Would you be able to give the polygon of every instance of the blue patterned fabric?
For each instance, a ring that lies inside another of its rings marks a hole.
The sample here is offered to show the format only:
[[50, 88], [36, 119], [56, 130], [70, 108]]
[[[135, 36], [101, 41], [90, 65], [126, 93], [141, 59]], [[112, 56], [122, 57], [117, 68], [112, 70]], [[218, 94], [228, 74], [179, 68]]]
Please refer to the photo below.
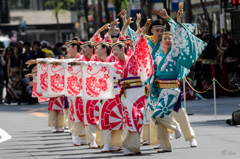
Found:
[[153, 121], [156, 122], [155, 118], [163, 118], [167, 115], [170, 115], [177, 101], [180, 94], [180, 88], [165, 89], [159, 88], [154, 82], [157, 78], [162, 79], [177, 79], [181, 80], [189, 74], [189, 70], [196, 61], [199, 56], [206, 46], [207, 44], [196, 37], [192, 35], [191, 31], [182, 24], [177, 21], [175, 29], [171, 29], [173, 34], [173, 39], [172, 48], [164, 55], [163, 51], [160, 53], [156, 54], [154, 63], [155, 65], [155, 70], [153, 75], [149, 80], [151, 85], [152, 93], [148, 96], [150, 97], [148, 105], [150, 109], [154, 112], [152, 116]]
[[125, 34], [123, 35], [130, 36], [134, 41], [135, 46], [136, 45], [137, 37], [139, 36], [135, 35], [134, 37], [135, 31], [134, 30], [130, 28], [130, 27], [129, 25], [125, 31]]

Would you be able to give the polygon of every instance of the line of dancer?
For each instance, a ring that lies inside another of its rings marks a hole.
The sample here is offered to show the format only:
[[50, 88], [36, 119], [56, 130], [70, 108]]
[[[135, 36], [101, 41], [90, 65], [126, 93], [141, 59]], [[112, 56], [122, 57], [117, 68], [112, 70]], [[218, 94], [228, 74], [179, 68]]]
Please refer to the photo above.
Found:
[[[43, 58], [26, 62], [27, 65], [37, 64], [31, 74], [27, 74], [26, 77], [33, 76], [33, 96], [44, 101], [44, 98], [50, 98], [49, 105], [49, 124], [52, 128], [52, 132], [63, 131], [63, 127], [69, 127], [72, 138], [73, 146], [89, 145], [89, 148], [94, 149], [101, 147], [101, 152], [118, 151], [123, 150], [124, 155], [130, 155], [141, 154], [140, 147], [140, 136], [142, 132], [142, 145], [147, 145], [151, 144], [158, 153], [168, 152], [172, 152], [171, 140], [172, 136], [169, 134], [175, 133], [175, 139], [180, 138], [182, 131], [186, 141], [190, 141], [190, 147], [197, 147], [197, 143], [194, 132], [189, 121], [188, 116], [181, 103], [181, 93], [179, 81], [186, 77], [190, 69], [206, 46], [206, 43], [197, 38], [192, 34], [195, 28], [195, 24], [186, 24], [180, 22], [184, 11], [181, 8], [177, 13], [177, 23], [168, 14], [165, 9], [156, 12], [162, 18], [151, 22], [150, 18], [142, 28], [140, 27], [141, 15], [137, 14], [137, 31], [135, 31], [128, 26], [132, 23], [131, 18], [126, 19], [126, 10], [122, 10], [119, 14], [124, 23], [121, 32], [116, 26], [118, 19], [114, 20], [111, 24], [107, 24], [101, 27], [93, 36], [89, 41], [81, 42], [78, 38], [74, 38], [66, 43], [67, 49], [67, 59], [61, 59]], [[118, 38], [111, 38], [112, 30], [119, 33]], [[100, 33], [109, 29], [102, 39]], [[170, 26], [170, 31], [166, 30], [166, 21]], [[148, 31], [151, 31], [152, 35], [148, 36]]]

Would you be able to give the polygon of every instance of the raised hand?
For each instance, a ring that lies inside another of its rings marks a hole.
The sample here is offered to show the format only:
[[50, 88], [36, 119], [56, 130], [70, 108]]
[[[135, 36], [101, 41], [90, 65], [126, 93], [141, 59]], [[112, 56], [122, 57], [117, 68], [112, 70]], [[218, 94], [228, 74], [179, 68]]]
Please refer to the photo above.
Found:
[[129, 18], [124, 25], [121, 30], [122, 35], [124, 35], [125, 31], [127, 28], [129, 24], [133, 23], [134, 22], [130, 20], [132, 19], [130, 16]]
[[126, 23], [127, 25], [131, 25], [129, 24], [133, 23], [132, 18], [133, 17], [129, 17], [129, 18]]
[[99, 28], [97, 32], [100, 33], [105, 30], [108, 29], [110, 24], [108, 23], [104, 25], [100, 28]]
[[137, 16], [136, 23], [138, 23], [139, 24], [141, 20], [141, 13], [136, 14]]
[[118, 27], [117, 29], [115, 25], [121, 23], [117, 21], [120, 20], [118, 18], [114, 20], [110, 25], [110, 27], [108, 31], [108, 34], [111, 35], [113, 28], [115, 32], [118, 33], [119, 33]]
[[118, 22], [119, 19], [118, 18], [116, 19], [112, 22], [110, 26], [113, 26], [120, 23], [121, 22]]
[[123, 10], [116, 16], [120, 16], [125, 24], [126, 21], [126, 17], [127, 11], [125, 9], [121, 9]]
[[158, 15], [165, 19], [167, 19], [169, 16], [166, 10], [164, 9], [162, 9], [162, 10], [158, 12]]
[[140, 28], [141, 16], [141, 14], [139, 13], [135, 15], [137, 15], [136, 26], [137, 24], [137, 29]]
[[177, 13], [177, 21], [180, 22], [181, 22], [181, 20], [183, 13], [183, 9], [179, 9]]
[[146, 26], [142, 28], [143, 30], [143, 34], [147, 34], [149, 29], [149, 26]]

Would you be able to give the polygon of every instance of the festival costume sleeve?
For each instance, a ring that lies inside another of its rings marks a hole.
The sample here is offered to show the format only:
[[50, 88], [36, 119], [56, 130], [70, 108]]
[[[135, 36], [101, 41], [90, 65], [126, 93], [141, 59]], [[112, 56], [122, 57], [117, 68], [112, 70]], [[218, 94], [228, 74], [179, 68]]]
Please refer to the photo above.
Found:
[[199, 39], [190, 32], [185, 26], [178, 22], [176, 28], [175, 34], [173, 34], [172, 56], [181, 66], [180, 67], [180, 73], [178, 77], [179, 80], [183, 79], [189, 72], [189, 70], [197, 60], [199, 56], [207, 45], [208, 44]]
[[49, 63], [54, 62], [58, 62], [62, 63], [62, 60], [55, 59], [49, 60], [47, 58], [46, 63], [47, 63], [48, 81], [48, 95], [52, 97], [55, 97], [60, 96], [65, 94], [64, 87], [64, 73], [63, 66], [61, 65], [53, 65]]
[[93, 61], [88, 62], [82, 61], [81, 63], [82, 71], [83, 79], [82, 77], [83, 87], [83, 99], [91, 100], [102, 99], [106, 99], [113, 98], [115, 97], [114, 93], [113, 76], [110, 72], [110, 71], [109, 67], [113, 64], [112, 63], [98, 62], [91, 62]]
[[170, 17], [167, 19], [166, 20], [170, 26], [170, 32], [173, 33], [175, 31], [177, 23]]
[[194, 30], [195, 30], [196, 24], [188, 23], [182, 23], [182, 25], [186, 28], [193, 34]]
[[106, 59], [106, 62], [116, 62], [116, 58], [114, 56], [112, 52]]
[[112, 43], [112, 39], [110, 35], [107, 33], [104, 35], [104, 40], [101, 42], [107, 42]]
[[134, 35], [136, 32], [132, 29], [130, 27], [129, 25], [125, 31], [125, 36], [127, 36], [127, 35], [131, 37], [134, 41], [135, 45], [136, 44], [137, 38], [139, 36], [135, 35], [134, 37]]
[[[170, 32], [173, 33], [176, 31], [177, 23], [170, 17], [167, 19], [166, 19], [168, 23], [170, 26]], [[192, 33], [194, 32], [196, 25], [197, 24], [187, 23], [181, 23], [182, 26], [186, 28], [186, 29]]]
[[[37, 63], [37, 78], [38, 76], [37, 81], [37, 91], [38, 93], [42, 93], [47, 90], [48, 86], [48, 80], [47, 82], [48, 77], [47, 70], [47, 65], [45, 64], [41, 64]], [[45, 62], [46, 59], [42, 58], [37, 59], [38, 62]]]
[[67, 59], [63, 61], [62, 64], [64, 68], [64, 84], [65, 96], [82, 96], [82, 81], [81, 66], [79, 65], [72, 66], [67, 63], [70, 62], [74, 62], [80, 60], [78, 59]]
[[[131, 56], [133, 52], [132, 51], [130, 47], [128, 45], [127, 50], [127, 56]], [[119, 34], [119, 38], [118, 41], [123, 40], [125, 40], [127, 38], [123, 35], [122, 35], [121, 31]]]
[[100, 34], [96, 32], [91, 38], [90, 41], [93, 41], [97, 43], [101, 42], [101, 35]]
[[153, 75], [154, 64], [153, 61], [151, 54], [151, 53], [148, 46], [147, 41], [144, 35], [141, 33], [139, 37], [137, 39], [135, 49], [134, 56], [136, 57], [138, 65], [138, 70], [140, 74], [141, 80], [142, 82], [146, 82], [147, 79]]
[[125, 39], [127, 38], [123, 35], [122, 34], [120, 31], [118, 41], [120, 41]]
[[37, 85], [37, 74], [33, 74], [33, 82], [34, 80], [32, 92], [32, 97], [37, 98], [43, 95], [41, 94], [43, 93], [37, 93], [37, 87], [36, 89]]
[[37, 90], [37, 74], [33, 74], [33, 78], [34, 82], [32, 92], [32, 97], [37, 98], [38, 98], [39, 103], [40, 102], [44, 102], [50, 99], [48, 98], [44, 98], [42, 97], [42, 93], [38, 93]]

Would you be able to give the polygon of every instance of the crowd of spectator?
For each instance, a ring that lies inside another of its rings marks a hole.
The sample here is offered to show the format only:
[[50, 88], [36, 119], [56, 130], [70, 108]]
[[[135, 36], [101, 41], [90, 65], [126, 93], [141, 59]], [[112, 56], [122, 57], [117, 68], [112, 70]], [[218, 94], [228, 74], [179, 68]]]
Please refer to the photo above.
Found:
[[[192, 73], [189, 75], [195, 82], [195, 86], [197, 90], [201, 91], [205, 90], [210, 87], [212, 83], [212, 79], [214, 78], [225, 88], [230, 90], [234, 90], [238, 89], [238, 84], [240, 84], [240, 43], [232, 38], [226, 34], [220, 34], [216, 36], [212, 36], [209, 32], [204, 32], [200, 34], [196, 36], [209, 44], [207, 46], [202, 53], [192, 69]], [[238, 91], [234, 92], [225, 91], [225, 90], [217, 84], [217, 95], [239, 96], [240, 94]], [[213, 92], [212, 88], [207, 92], [202, 95], [206, 98], [213, 96]]]
[[[59, 42], [52, 48], [47, 41], [34, 41], [32, 45], [30, 42], [25, 42], [19, 41], [17, 42], [11, 42], [7, 48], [3, 50], [3, 51], [0, 55], [0, 104], [4, 103], [5, 104], [21, 105], [23, 103], [34, 104], [39, 101], [35, 98], [31, 97], [32, 90], [32, 86], [29, 84], [32, 79], [28, 78], [27, 80], [25, 77], [26, 74], [30, 73], [34, 65], [33, 65], [28, 68], [25, 62], [32, 59], [41, 58], [48, 58], [46, 57], [55, 58], [64, 58], [66, 54], [66, 48], [64, 44]], [[5, 99], [2, 99], [3, 93], [4, 83], [6, 87], [6, 94]]]

